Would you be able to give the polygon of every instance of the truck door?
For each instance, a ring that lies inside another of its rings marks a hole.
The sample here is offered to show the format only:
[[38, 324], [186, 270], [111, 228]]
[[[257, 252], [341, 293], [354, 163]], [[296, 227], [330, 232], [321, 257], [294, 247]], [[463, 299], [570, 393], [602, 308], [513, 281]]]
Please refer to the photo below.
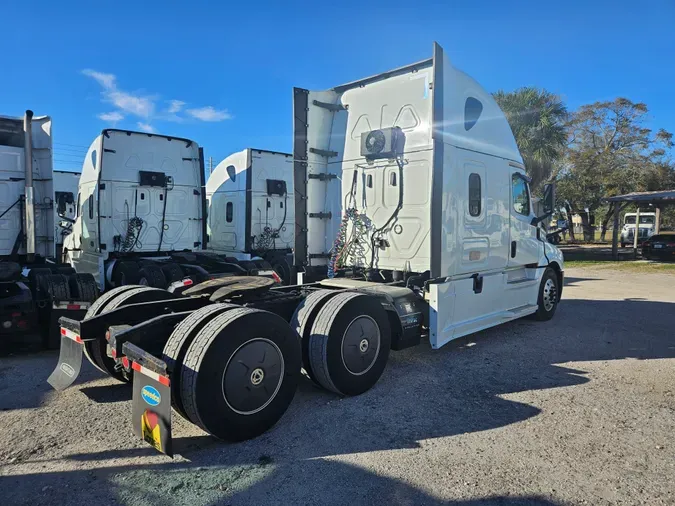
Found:
[[537, 227], [531, 224], [533, 217], [528, 179], [521, 171], [511, 173], [510, 231], [510, 238], [508, 256], [508, 267], [514, 267], [538, 263], [540, 256], [540, 250], [544, 245], [537, 237]]

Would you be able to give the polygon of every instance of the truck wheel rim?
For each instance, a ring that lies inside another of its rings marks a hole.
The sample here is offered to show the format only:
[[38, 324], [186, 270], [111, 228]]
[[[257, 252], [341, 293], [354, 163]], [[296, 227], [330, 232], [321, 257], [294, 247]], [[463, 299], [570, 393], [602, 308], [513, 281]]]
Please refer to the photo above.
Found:
[[265, 338], [256, 338], [241, 344], [230, 357], [223, 372], [222, 383], [222, 391], [226, 404], [235, 412], [242, 415], [252, 415], [266, 408], [276, 396], [281, 386], [284, 375], [284, 359], [281, 351], [275, 343]]
[[374, 364], [379, 354], [381, 340], [379, 327], [372, 317], [365, 315], [361, 315], [352, 320], [343, 334], [341, 353], [344, 367], [353, 375], [362, 375], [369, 371]]
[[545, 283], [543, 293], [543, 300], [545, 311], [550, 312], [554, 308], [557, 298], [557, 289], [553, 280], [549, 278]]

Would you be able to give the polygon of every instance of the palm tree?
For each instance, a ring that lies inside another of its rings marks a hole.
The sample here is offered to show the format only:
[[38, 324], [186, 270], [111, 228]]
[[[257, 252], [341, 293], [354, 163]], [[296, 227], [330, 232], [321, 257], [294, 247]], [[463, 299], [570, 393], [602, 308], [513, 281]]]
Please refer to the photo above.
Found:
[[567, 109], [560, 97], [543, 89], [532, 87], [523, 87], [507, 93], [501, 90], [494, 93], [494, 97], [506, 116], [514, 135], [524, 161], [528, 173], [532, 180], [532, 189], [538, 189], [542, 183], [550, 177], [557, 161], [561, 159], [567, 140], [565, 125], [567, 117]]

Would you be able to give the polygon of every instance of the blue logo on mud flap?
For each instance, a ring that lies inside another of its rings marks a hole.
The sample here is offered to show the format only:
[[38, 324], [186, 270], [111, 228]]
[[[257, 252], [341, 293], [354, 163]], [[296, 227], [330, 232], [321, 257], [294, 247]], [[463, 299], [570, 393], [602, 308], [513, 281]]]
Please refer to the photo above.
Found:
[[143, 387], [141, 391], [141, 395], [144, 401], [151, 406], [157, 406], [161, 401], [161, 396], [158, 390], [150, 385]]

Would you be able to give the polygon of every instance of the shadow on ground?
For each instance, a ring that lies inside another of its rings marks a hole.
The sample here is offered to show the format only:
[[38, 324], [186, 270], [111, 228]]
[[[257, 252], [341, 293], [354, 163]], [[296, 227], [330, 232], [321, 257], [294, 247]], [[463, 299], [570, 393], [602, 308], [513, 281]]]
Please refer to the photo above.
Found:
[[[552, 322], [544, 323], [520, 320], [455, 341], [435, 352], [426, 345], [393, 354], [383, 377], [374, 389], [359, 397], [341, 399], [304, 382], [287, 413], [275, 428], [253, 441], [229, 445], [205, 436], [176, 439], [177, 452], [190, 461], [157, 465], [26, 475], [0, 478], [0, 492], [14, 505], [25, 499], [11, 495], [18, 480], [37, 491], [51, 487], [50, 497], [25, 500], [32, 505], [68, 500], [70, 493], [59, 486], [66, 482], [80, 489], [78, 498], [84, 502], [121, 500], [129, 504], [165, 504], [165, 494], [192, 504], [218, 504], [227, 497], [226, 504], [328, 504], [361, 503], [477, 505], [554, 504], [541, 497], [518, 498], [498, 497], [455, 502], [442, 502], [409, 485], [343, 463], [315, 458], [366, 452], [420, 447], [419, 441], [498, 428], [537, 416], [539, 408], [501, 398], [506, 393], [576, 386], [589, 381], [579, 364], [573, 368], [560, 365], [565, 363], [630, 358], [640, 359], [675, 358], [675, 341], [671, 330], [675, 327], [675, 304], [641, 301], [564, 300]], [[68, 458], [82, 462], [149, 455], [155, 452], [150, 447], [130, 450], [111, 450], [74, 455]], [[126, 430], [127, 424], [118, 420], [119, 430]]]

